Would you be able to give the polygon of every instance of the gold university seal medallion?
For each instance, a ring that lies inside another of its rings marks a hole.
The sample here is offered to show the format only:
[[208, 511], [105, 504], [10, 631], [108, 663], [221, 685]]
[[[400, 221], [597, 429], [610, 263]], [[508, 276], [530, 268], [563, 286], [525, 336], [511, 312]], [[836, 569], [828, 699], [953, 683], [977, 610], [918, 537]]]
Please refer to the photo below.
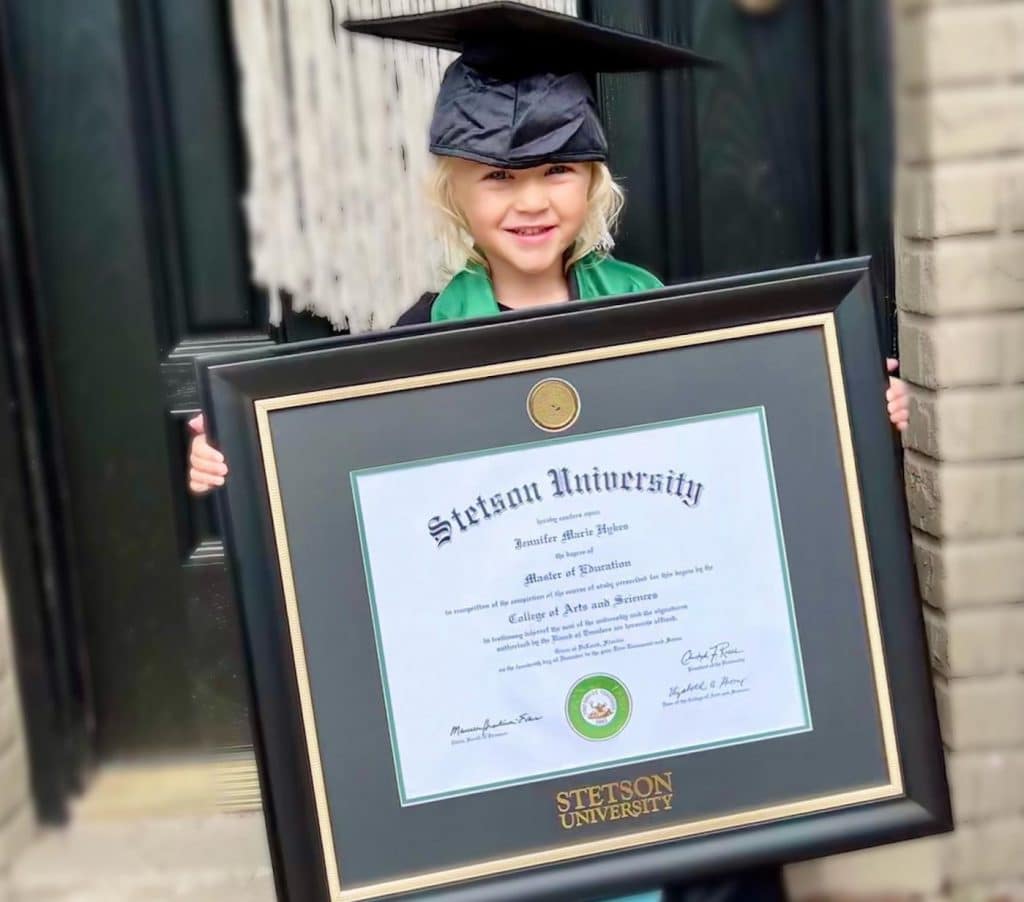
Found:
[[534, 385], [529, 394], [527, 401], [527, 409], [532, 422], [538, 427], [546, 431], [557, 432], [568, 428], [577, 420], [580, 410], [580, 398], [575, 388], [565, 380], [554, 378], [547, 378]]

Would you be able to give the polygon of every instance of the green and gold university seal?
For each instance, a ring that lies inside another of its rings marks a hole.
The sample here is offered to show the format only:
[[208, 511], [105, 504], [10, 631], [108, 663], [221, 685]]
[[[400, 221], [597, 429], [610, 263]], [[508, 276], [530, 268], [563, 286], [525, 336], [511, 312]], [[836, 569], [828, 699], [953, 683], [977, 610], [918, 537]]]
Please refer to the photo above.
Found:
[[609, 739], [621, 732], [628, 723], [631, 713], [631, 698], [625, 685], [615, 677], [607, 674], [591, 674], [577, 681], [570, 690], [566, 702], [566, 716], [571, 727], [580, 736], [587, 740], [598, 741]]

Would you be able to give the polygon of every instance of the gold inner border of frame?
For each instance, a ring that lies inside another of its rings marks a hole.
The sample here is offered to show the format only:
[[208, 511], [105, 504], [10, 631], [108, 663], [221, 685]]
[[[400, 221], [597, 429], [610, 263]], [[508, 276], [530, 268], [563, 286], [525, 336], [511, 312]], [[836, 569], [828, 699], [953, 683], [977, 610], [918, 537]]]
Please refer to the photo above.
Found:
[[[542, 357], [264, 399], [254, 402], [279, 562], [327, 880], [332, 902], [356, 902], [601, 854], [884, 799], [903, 796], [904, 790], [881, 638], [877, 604], [862, 509], [834, 315], [825, 313], [564, 353]], [[830, 378], [864, 610], [865, 625], [872, 662], [888, 778], [887, 783], [609, 837], [343, 889], [330, 819], [310, 686], [269, 419], [272, 411], [602, 360], [807, 328], [822, 329]]]

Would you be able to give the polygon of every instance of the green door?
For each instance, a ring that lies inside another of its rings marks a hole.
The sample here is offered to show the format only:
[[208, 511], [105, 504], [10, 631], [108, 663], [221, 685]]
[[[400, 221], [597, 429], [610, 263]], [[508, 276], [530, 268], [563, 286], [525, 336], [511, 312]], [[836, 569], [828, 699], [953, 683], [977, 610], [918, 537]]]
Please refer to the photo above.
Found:
[[718, 69], [650, 76], [629, 75], [600, 78], [599, 88], [613, 154], [612, 168], [627, 190], [627, 211], [617, 252], [673, 281], [760, 270], [846, 256], [873, 255], [882, 342], [891, 347], [892, 267], [891, 176], [892, 143], [887, 26], [888, 8], [884, 0], [594, 0], [584, 0], [580, 12], [598, 22], [685, 44], [721, 62]]
[[[51, 700], [51, 709], [72, 712], [66, 736], [51, 739], [60, 754], [70, 735], [87, 734], [100, 760], [250, 744], [244, 669], [234, 604], [211, 504], [190, 499], [185, 490], [186, 420], [198, 407], [192, 360], [203, 351], [245, 347], [270, 341], [264, 303], [250, 284], [240, 201], [244, 178], [226, 8], [208, 0], [167, 0], [139, 3], [104, 0], [72, 5], [45, 1], [0, 3], [4, 89], [12, 100], [2, 126], [12, 148], [5, 174], [17, 194], [17, 231], [29, 274], [19, 306], [34, 342], [29, 352], [40, 375], [39, 418], [50, 425], [39, 464], [49, 470], [47, 506], [59, 512], [50, 539], [66, 553], [54, 572], [71, 574], [37, 641], [19, 630], [18, 648], [68, 660], [77, 672], [74, 688]], [[36, 762], [53, 758], [35, 742], [31, 751]], [[29, 705], [29, 719], [49, 715]]]
[[[244, 669], [234, 602], [211, 503], [190, 499], [185, 490], [186, 421], [198, 408], [191, 361], [206, 350], [253, 347], [280, 337], [267, 324], [265, 301], [250, 283], [240, 204], [246, 175], [227, 4], [211, 0], [95, 1], [85, 4], [0, 2], [0, 73], [5, 91], [3, 172], [27, 275], [18, 306], [30, 342], [42, 441], [38, 465], [50, 475], [36, 544], [55, 549], [65, 578], [49, 586], [55, 602], [33, 612], [33, 629], [16, 625], [23, 666], [49, 659], [56, 674], [51, 702], [68, 716], [51, 719], [33, 678], [30, 741], [37, 766], [85, 737], [99, 759], [222, 749], [250, 744]], [[879, 256], [883, 326], [891, 278], [888, 95], [882, 1], [780, 0], [774, 12], [753, 15], [737, 0], [588, 0], [580, 13], [599, 21], [691, 45], [725, 64], [713, 73], [605, 78], [599, 88], [618, 173], [629, 195], [619, 254], [676, 281], [872, 251]], [[328, 334], [328, 324], [306, 317], [290, 335]], [[72, 769], [91, 757], [76, 754]]]

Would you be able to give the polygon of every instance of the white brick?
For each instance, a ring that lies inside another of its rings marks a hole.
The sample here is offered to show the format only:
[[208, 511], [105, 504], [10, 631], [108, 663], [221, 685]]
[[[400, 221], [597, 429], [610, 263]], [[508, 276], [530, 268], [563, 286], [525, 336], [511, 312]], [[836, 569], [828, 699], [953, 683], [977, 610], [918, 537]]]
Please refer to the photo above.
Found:
[[1005, 532], [1012, 534], [1019, 534], [1024, 533], [1024, 460], [1011, 465], [1007, 468], [1004, 481], [1005, 485], [1004, 494], [1004, 512], [1003, 510]]
[[1003, 482], [998, 465], [946, 465], [908, 450], [904, 459], [904, 465], [908, 504], [912, 525], [936, 537], [993, 536], [1002, 533], [1001, 495]]
[[946, 461], [1003, 460], [1024, 456], [1024, 387], [965, 389], [929, 392], [912, 387], [910, 394], [910, 423], [904, 437], [906, 445], [931, 457]]
[[918, 532], [913, 536], [913, 545], [920, 592], [922, 599], [937, 607], [944, 607], [946, 600], [944, 586], [945, 568], [940, 543], [931, 537]]
[[988, 752], [952, 752], [947, 755], [947, 767], [955, 818], [958, 823], [1010, 815], [1024, 807], [1024, 751], [992, 751]]
[[[1016, 604], [1006, 613], [1008, 646], [1009, 650], [1008, 663], [1009, 668], [1019, 673], [1024, 673], [1024, 604]], [[1020, 787], [1024, 795], [1024, 759], [1022, 759]], [[1020, 806], [1024, 809], [1024, 797]], [[1020, 715], [1024, 718], [1024, 712]]]
[[[923, 24], [923, 16], [915, 13], [916, 0], [890, 0], [894, 16], [893, 41], [894, 46], [893, 61], [893, 82], [897, 96], [909, 89], [909, 93], [927, 81], [927, 73], [930, 62], [922, 36]], [[897, 121], [903, 121], [901, 115]]]
[[3, 822], [0, 826], [0, 868], [5, 868], [13, 862], [21, 851], [28, 846], [36, 830], [36, 825], [31, 805], [25, 804]]
[[898, 171], [898, 179], [902, 179], [909, 171], [919, 171], [918, 167], [910, 168], [916, 164], [923, 164], [930, 160], [929, 143], [929, 119], [930, 108], [927, 102], [927, 95], [915, 94], [898, 95], [894, 100], [895, 118], [895, 153], [897, 161], [909, 164]]
[[1024, 382], [1024, 316], [1011, 315], [1004, 320], [1002, 331], [1003, 345], [1001, 354], [1002, 368], [1002, 376], [1005, 382], [1018, 383]]
[[904, 457], [904, 468], [908, 505], [912, 526], [938, 538], [982, 538], [1024, 532], [1024, 462], [942, 463], [908, 449]]
[[1002, 500], [1001, 514], [1003, 530], [1007, 535], [1024, 534], [1024, 461], [1018, 461], [1001, 466]]
[[932, 837], [844, 854], [788, 866], [785, 871], [787, 888], [793, 902], [808, 900], [869, 898], [883, 893], [888, 901], [908, 893], [918, 899], [924, 894], [937, 893], [943, 885], [945, 837]]
[[10, 657], [10, 637], [5, 580], [0, 560], [0, 873], [8, 867], [17, 853], [26, 845], [34, 827], [34, 818], [30, 794], [28, 762], [22, 734], [19, 703], [13, 669], [9, 665]]
[[[902, 376], [918, 385], [932, 389], [940, 388], [998, 384], [1003, 378], [1003, 354], [1011, 350], [1004, 343], [1007, 324], [1018, 317], [1012, 314], [949, 318], [926, 317], [905, 312], [900, 318], [900, 332], [899, 345]], [[1024, 316], [1019, 321], [1024, 329]]]
[[1009, 230], [1024, 230], [1024, 166], [1015, 165], [1006, 168], [1001, 177], [998, 192], [1000, 200], [1000, 222]]
[[[1012, 879], [990, 882], [977, 882], [967, 885], [952, 887], [948, 893], [943, 896], [941, 902], [1022, 902], [1024, 898], [1024, 881]], [[889, 900], [876, 900], [876, 902], [889, 902]]]
[[915, 238], [933, 238], [995, 231], [998, 222], [1000, 206], [997, 202], [998, 171], [990, 167], [968, 164], [916, 172], [907, 172], [899, 180], [900, 219], [905, 236]]
[[[990, 276], [988, 306], [994, 310], [1001, 309], [1024, 308], [1024, 240], [1016, 238], [991, 243], [990, 247], [991, 255], [989, 260]], [[952, 275], [947, 270], [946, 275]]]
[[1012, 11], [1013, 21], [1013, 36], [1010, 61], [1011, 69], [1017, 76], [1024, 75], [1024, 8], [1017, 4]]
[[942, 736], [946, 745], [953, 751], [999, 749], [1024, 743], [1024, 719], [1019, 716], [1024, 709], [1024, 678], [1016, 675], [992, 678], [938, 679], [936, 683], [936, 699]]
[[943, 613], [926, 607], [924, 612], [927, 636], [933, 667], [941, 674], [952, 677], [998, 675], [1010, 667], [1011, 656], [1008, 613], [1004, 605], [978, 610], [956, 611]]
[[7, 603], [6, 590], [2, 568], [2, 561], [0, 561], [0, 679], [5, 679], [14, 671], [10, 668], [11, 658], [10, 660], [11, 650], [9, 646], [10, 637], [7, 614]]
[[904, 473], [909, 515], [913, 526], [928, 533], [939, 538], [945, 534], [942, 523], [943, 509], [943, 489], [941, 484], [943, 476], [937, 462], [907, 450], [904, 457]]
[[908, 87], [943, 85], [999, 78], [1009, 73], [1013, 39], [1010, 10], [988, 7], [979, 10], [968, 6], [930, 10], [908, 22], [902, 30], [898, 50], [900, 59], [901, 83]]
[[988, 540], [939, 542], [921, 533], [914, 533], [914, 547], [922, 597], [933, 606], [948, 609], [975, 605], [1012, 603], [1020, 600], [1024, 594], [1024, 538]]
[[1024, 114], [1024, 89], [1013, 84], [1001, 87], [984, 87], [941, 90], [910, 98], [904, 98], [900, 105], [899, 142], [901, 157], [908, 162], [919, 162], [989, 157], [1017, 149], [1021, 144]]
[[[896, 99], [898, 158], [904, 163], [897, 177], [897, 305], [903, 313], [900, 340], [902, 373], [912, 386], [911, 427], [904, 436], [907, 494], [922, 595], [930, 604], [924, 612], [943, 736], [949, 746], [948, 769], [958, 827], [943, 858], [944, 886], [920, 892], [955, 902], [1024, 901], [1024, 325], [1024, 0], [894, 0], [897, 80], [901, 92]], [[834, 885], [818, 898], [862, 898], [855, 883]]]
[[915, 12], [919, 13], [933, 8], [950, 7], [991, 4], [995, 2], [1005, 2], [1005, 0], [896, 0], [893, 6], [905, 10], [909, 18], [913, 18]]
[[1024, 239], [1016, 237], [993, 240], [980, 238], [946, 239], [928, 245], [907, 244], [902, 247], [898, 260], [898, 304], [902, 310], [931, 315], [955, 313], [971, 313], [1024, 308]]
[[1024, 818], [1016, 817], [1001, 819], [977, 825], [967, 825], [959, 827], [951, 838], [949, 863], [951, 879], [955, 885], [978, 880], [998, 880], [1018, 877], [1024, 874], [1024, 855], [1020, 854], [1024, 846]]
[[14, 685], [10, 678], [1, 678], [0, 683], [0, 749], [7, 748], [21, 733], [22, 728], [19, 707]]
[[18, 741], [13, 743], [0, 753], [0, 824], [21, 807], [29, 803], [29, 775], [26, 751], [22, 742]]

